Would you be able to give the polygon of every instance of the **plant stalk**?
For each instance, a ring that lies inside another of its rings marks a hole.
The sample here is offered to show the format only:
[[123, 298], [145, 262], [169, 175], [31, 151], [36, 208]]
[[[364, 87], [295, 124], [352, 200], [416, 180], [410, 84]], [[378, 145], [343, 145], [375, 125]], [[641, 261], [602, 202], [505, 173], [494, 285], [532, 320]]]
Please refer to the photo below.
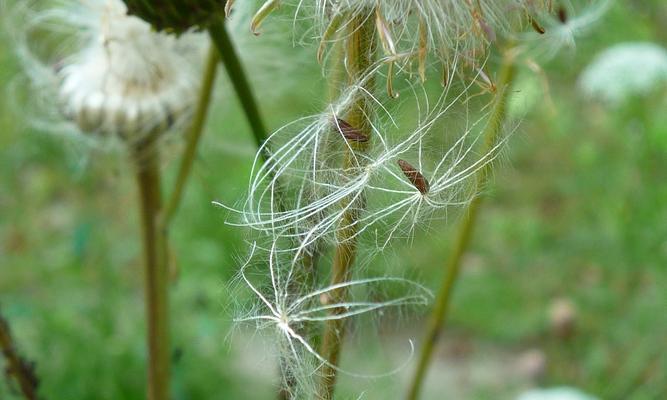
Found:
[[161, 233], [159, 225], [162, 208], [158, 150], [154, 143], [144, 143], [138, 144], [135, 148], [136, 176], [140, 202], [140, 214], [143, 238], [145, 285], [145, 304], [148, 323], [147, 332], [148, 360], [148, 400], [168, 400], [170, 391], [170, 355], [168, 309], [168, 276], [164, 254], [164, 237]]
[[[260, 152], [261, 157], [265, 161], [269, 159], [271, 155], [268, 146], [263, 146], [268, 136], [266, 128], [261, 117], [255, 96], [253, 94], [248, 79], [237, 52], [233, 44], [224, 24], [224, 20], [216, 20], [209, 27], [209, 34], [218, 50], [223, 64], [225, 68], [250, 125], [255, 143]], [[282, 210], [286, 209], [284, 202], [284, 190], [279, 179], [274, 186], [275, 196], [278, 202], [278, 208]]]
[[[300, 259], [296, 276], [293, 280], [292, 288], [295, 292], [300, 289], [296, 285], [301, 285], [305, 283], [306, 287], [311, 288], [315, 286], [317, 282], [318, 272], [318, 265], [323, 245], [318, 239], [299, 255]], [[334, 66], [328, 76], [327, 83], [327, 98], [333, 102], [339, 95], [341, 83], [343, 79], [343, 69], [341, 63], [343, 56], [343, 47], [339, 41], [333, 41], [331, 53], [332, 65]], [[293, 398], [293, 394], [297, 384], [296, 378], [289, 364], [289, 360], [281, 359], [280, 364], [281, 375], [285, 383], [284, 387], [281, 387], [278, 393], [278, 400], [288, 400]], [[304, 337], [308, 337], [316, 343], [319, 338], [313, 328], [305, 325], [298, 328], [298, 333]], [[324, 141], [339, 139], [338, 135], [334, 138], [330, 131], [325, 137]]]
[[217, 20], [209, 26], [209, 33], [220, 54], [222, 62], [225, 68], [250, 125], [257, 146], [261, 149], [263, 158], [268, 159], [269, 154], [268, 149], [262, 146], [267, 137], [267, 131], [260, 114], [257, 103], [237, 52], [226, 29], [223, 20]]
[[[371, 67], [375, 50], [375, 33], [374, 20], [371, 16], [374, 10], [370, 9], [367, 16], [358, 16], [350, 23], [346, 47], [346, 55], [349, 79], [350, 84], [355, 84], [361, 80]], [[347, 281], [351, 274], [351, 269], [355, 260], [357, 247], [356, 235], [357, 231], [356, 223], [363, 200], [357, 200], [360, 204], [356, 206], [349, 207], [339, 223], [341, 228], [338, 234], [338, 245], [336, 249], [332, 266], [332, 285]], [[340, 353], [345, 334], [345, 324], [343, 319], [334, 319], [325, 323], [321, 347], [321, 354], [332, 365], [323, 365], [322, 370], [322, 384], [320, 398], [327, 400], [332, 399], [336, 382], [336, 369], [332, 367], [339, 364]], [[371, 106], [364, 95], [360, 95], [345, 120], [362, 134], [370, 138], [372, 131], [369, 119]], [[355, 156], [352, 152], [363, 152], [367, 150], [369, 143], [350, 143], [352, 151], [348, 150], [345, 157], [345, 169], [349, 171], [359, 167], [356, 162]], [[330, 292], [329, 302], [334, 303], [343, 302], [347, 295], [347, 290], [343, 288]], [[374, 79], [366, 79], [365, 88], [369, 93], [373, 93]], [[344, 313], [344, 309], [336, 309], [331, 312], [337, 314]]]
[[33, 364], [21, 357], [17, 350], [11, 334], [10, 326], [0, 313], [0, 348], [6, 360], [5, 372], [8, 381], [15, 380], [23, 397], [27, 400], [36, 400], [39, 381], [35, 375]]
[[217, 49], [212, 46], [209, 50], [207, 60], [202, 79], [199, 96], [194, 115], [193, 120], [187, 135], [187, 142], [180, 163], [177, 178], [172, 192], [166, 204], [161, 221], [163, 228], [167, 229], [171, 220], [178, 209], [182, 199], [184, 190], [191, 172], [192, 166], [196, 157], [196, 151], [201, 137], [203, 133], [203, 129], [208, 113], [209, 105], [211, 100], [213, 88], [217, 73], [217, 67], [219, 59], [219, 54]]
[[[406, 399], [414, 400], [418, 398], [437, 340], [444, 326], [444, 322], [448, 314], [450, 302], [454, 287], [459, 275], [462, 257], [466, 252], [470, 242], [475, 224], [483, 198], [481, 194], [474, 197], [466, 209], [459, 226], [453, 249], [446, 263], [446, 269], [428, 324], [427, 331], [416, 369]], [[507, 52], [504, 56], [497, 86], [499, 91], [496, 95], [490, 119], [483, 133], [485, 148], [483, 154], [493, 151], [500, 138], [506, 114], [506, 102], [515, 71], [514, 57]], [[488, 163], [477, 172], [475, 180], [476, 191], [480, 190], [485, 186], [492, 171], [492, 163]]]

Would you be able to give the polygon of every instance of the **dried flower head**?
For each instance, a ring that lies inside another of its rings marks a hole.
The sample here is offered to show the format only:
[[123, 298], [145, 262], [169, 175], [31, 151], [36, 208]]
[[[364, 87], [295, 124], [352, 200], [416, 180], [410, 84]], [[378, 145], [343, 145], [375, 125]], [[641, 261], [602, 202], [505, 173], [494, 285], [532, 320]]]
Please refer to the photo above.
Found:
[[376, 27], [376, 36], [382, 45], [384, 61], [392, 67], [396, 64], [399, 70], [413, 72], [412, 64], [417, 63], [417, 71], [424, 80], [428, 53], [433, 55], [440, 61], [450, 65], [455, 56], [462, 56], [472, 63], [481, 63], [486, 52], [486, 47], [501, 37], [521, 31], [526, 21], [531, 21], [530, 16], [545, 13], [551, 1], [542, 0], [391, 0], [268, 0], [259, 8], [251, 26], [256, 31], [265, 18], [280, 4], [292, 5], [296, 20], [311, 18], [320, 43], [318, 59], [322, 60], [329, 44], [345, 38], [347, 27], [356, 19], [373, 19]]
[[[126, 8], [121, 0], [96, 0], [83, 3], [66, 1], [45, 9], [25, 9], [26, 25], [18, 36], [18, 48], [30, 76], [42, 93], [50, 94], [42, 102], [56, 105], [61, 114], [80, 131], [135, 142], [151, 136], [157, 136], [187, 121], [195, 102], [198, 83], [196, 78], [200, 52], [200, 48], [191, 44], [192, 37], [177, 38], [153, 31], [149, 24], [136, 17], [128, 16]], [[63, 45], [46, 54], [38, 54], [32, 36], [38, 33], [52, 41], [62, 39]]]

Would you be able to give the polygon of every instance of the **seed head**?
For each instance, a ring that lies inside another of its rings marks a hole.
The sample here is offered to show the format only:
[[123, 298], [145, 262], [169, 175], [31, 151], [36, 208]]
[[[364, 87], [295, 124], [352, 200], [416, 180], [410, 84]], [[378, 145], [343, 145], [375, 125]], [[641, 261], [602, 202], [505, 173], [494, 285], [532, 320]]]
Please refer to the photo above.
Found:
[[188, 64], [177, 51], [175, 38], [151, 31], [150, 25], [139, 19], [125, 14], [125, 8], [120, 1], [108, 3], [100, 17], [100, 28], [91, 38], [89, 44], [56, 72], [60, 81], [59, 100], [64, 114], [83, 131], [108, 135], [117, 135], [126, 140], [134, 140], [149, 134], [158, 134], [164, 132], [178, 119], [188, 113], [196, 95], [196, 86], [192, 80]]
[[323, 62], [326, 49], [332, 42], [347, 39], [346, 29], [355, 18], [374, 20], [377, 40], [381, 43], [384, 55], [383, 62], [387, 63], [392, 71], [411, 71], [410, 65], [414, 62], [422, 79], [427, 65], [427, 54], [434, 56], [436, 60], [447, 64], [451, 63], [455, 55], [464, 55], [472, 61], [483, 59], [487, 46], [501, 37], [511, 35], [522, 30], [523, 23], [530, 15], [545, 13], [551, 1], [545, 0], [331, 0], [266, 0], [258, 10], [252, 26], [254, 30], [279, 4], [292, 5], [295, 20], [313, 20], [312, 24], [319, 33], [320, 47], [318, 51], [318, 60]]
[[[99, 136], [120, 138], [127, 142], [136, 142], [148, 137], [156, 137], [186, 122], [195, 103], [198, 81], [196, 72], [201, 48], [193, 43], [195, 34], [184, 35], [178, 38], [154, 31], [149, 24], [136, 17], [127, 15], [127, 9], [121, 0], [97, 0], [86, 2], [63, 1], [41, 10], [25, 5], [15, 11], [15, 15], [25, 17], [25, 27], [16, 27], [17, 51], [26, 67], [25, 71], [38, 90], [36, 98], [44, 97], [44, 109], [57, 119], [67, 119], [70, 131], [73, 123], [76, 131]], [[37, 53], [41, 48], [56, 40], [59, 46], [51, 46], [47, 54]]]

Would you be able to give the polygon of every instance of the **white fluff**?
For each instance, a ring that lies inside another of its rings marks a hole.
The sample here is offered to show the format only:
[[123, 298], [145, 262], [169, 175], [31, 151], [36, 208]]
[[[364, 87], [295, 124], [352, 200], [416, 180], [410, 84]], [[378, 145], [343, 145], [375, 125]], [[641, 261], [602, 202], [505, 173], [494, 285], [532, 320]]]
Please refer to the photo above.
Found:
[[657, 89], [664, 88], [667, 83], [667, 49], [657, 44], [646, 42], [638, 42], [634, 43], [620, 43], [601, 52], [588, 67], [584, 70], [579, 79], [579, 86], [583, 93], [590, 97], [613, 105], [617, 105], [634, 96], [640, 96], [649, 94]]
[[[195, 43], [193, 33], [177, 37], [152, 31], [150, 25], [138, 18], [126, 15], [126, 5], [120, 0], [102, 0], [76, 1], [62, 0], [40, 7], [38, 2], [27, 2], [10, 8], [14, 20], [9, 29], [15, 37], [17, 51], [25, 66], [24, 70], [34, 86], [38, 105], [44, 111], [41, 116], [30, 116], [37, 119], [47, 115], [56, 120], [58, 115], [68, 121], [70, 130], [121, 138], [127, 141], [137, 141], [149, 135], [163, 134], [173, 127], [181, 127], [189, 118], [197, 96], [199, 75], [198, 70], [203, 57], [201, 45]], [[200, 42], [206, 43], [206, 38], [200, 35]]]
[[586, 394], [577, 389], [568, 387], [556, 387], [558, 388], [542, 389], [533, 389], [525, 392], [518, 396], [516, 400], [598, 400], [597, 398]]

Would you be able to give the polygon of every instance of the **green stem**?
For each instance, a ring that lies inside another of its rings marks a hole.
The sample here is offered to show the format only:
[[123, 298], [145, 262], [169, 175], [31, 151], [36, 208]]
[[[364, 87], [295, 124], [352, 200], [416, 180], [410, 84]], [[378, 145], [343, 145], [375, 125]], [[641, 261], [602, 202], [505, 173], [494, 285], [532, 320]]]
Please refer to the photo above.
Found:
[[[270, 156], [269, 148], [263, 145], [267, 137], [267, 131], [262, 121], [257, 104], [241, 62], [222, 20], [217, 20], [209, 26], [209, 33], [218, 50], [230, 80], [240, 101], [249, 123], [257, 146], [260, 151], [262, 158], [266, 161]], [[287, 364], [281, 361], [281, 369], [287, 385], [279, 391], [278, 398], [283, 399], [289, 398], [291, 389], [296, 383]], [[285, 210], [283, 189], [279, 179], [274, 186], [279, 210]], [[312, 257], [306, 253], [304, 260], [303, 271], [311, 271], [314, 264]]]
[[[375, 27], [371, 9], [368, 16], [356, 16], [350, 24], [347, 41], [346, 56], [350, 83], [357, 83], [363, 78], [372, 64], [375, 47]], [[338, 234], [339, 243], [336, 249], [332, 266], [332, 275], [331, 284], [334, 285], [348, 280], [351, 273], [351, 268], [355, 260], [357, 247], [356, 235], [357, 231], [356, 223], [363, 201], [358, 200], [360, 204], [350, 207], [343, 216], [339, 224], [341, 228]], [[327, 365], [323, 366], [321, 374], [323, 378], [320, 398], [327, 400], [332, 399], [336, 381], [336, 369], [332, 367], [339, 364], [340, 353], [345, 334], [345, 325], [343, 319], [333, 319], [325, 323], [320, 354], [333, 366]], [[354, 105], [346, 117], [346, 121], [353, 126], [362, 134], [370, 137], [372, 133], [370, 122], [367, 116], [372, 115], [370, 111], [371, 105], [363, 95], [359, 95]], [[345, 162], [345, 169], [350, 170], [359, 167], [356, 162], [356, 158], [352, 151], [363, 152], [367, 150], [369, 143], [349, 143], [353, 150], [347, 152]], [[343, 289], [331, 291], [329, 302], [334, 303], [342, 303], [347, 296], [347, 291]], [[364, 87], [369, 93], [373, 93], [374, 79], [367, 79]], [[337, 314], [344, 312], [344, 309], [336, 309], [331, 312]]]
[[136, 176], [140, 201], [140, 214], [143, 233], [144, 264], [145, 274], [145, 302], [148, 324], [147, 334], [148, 356], [148, 400], [168, 400], [170, 391], [169, 382], [170, 376], [168, 304], [168, 281], [166, 263], [164, 259], [164, 241], [159, 229], [159, 221], [162, 206], [161, 197], [158, 150], [154, 143], [140, 143], [134, 148], [137, 167]]
[[[478, 194], [470, 203], [460, 224], [454, 244], [453, 250], [448, 259], [445, 272], [429, 321], [426, 334], [415, 374], [411, 383], [407, 396], [407, 400], [416, 400], [418, 396], [430, 362], [435, 344], [442, 330], [449, 308], [451, 296], [460, 271], [462, 257], [468, 248], [483, 197]], [[498, 84], [498, 91], [490, 118], [483, 135], [485, 142], [485, 154], [492, 151], [498, 142], [505, 117], [505, 106], [515, 69], [513, 57], [507, 53], [503, 59]], [[492, 163], [488, 163], [477, 172], [475, 186], [477, 190], [481, 190], [485, 185], [492, 170]]]
[[180, 162], [179, 169], [175, 185], [171, 195], [166, 204], [161, 222], [165, 230], [169, 224], [178, 209], [196, 156], [197, 147], [203, 132], [203, 128], [206, 120], [217, 70], [217, 64], [219, 60], [219, 53], [214, 47], [210, 47], [202, 80], [199, 96], [192, 123], [187, 135], [187, 144]]
[[13, 377], [17, 383], [20, 391], [24, 398], [28, 400], [37, 400], [37, 390], [39, 382], [34, 373], [34, 369], [33, 364], [21, 357], [17, 350], [13, 340], [8, 322], [0, 315], [0, 349], [6, 360], [5, 372], [8, 380]]
[[262, 156], [267, 159], [269, 155], [268, 150], [262, 146], [267, 136], [267, 131], [261, 118], [258, 106], [243, 68], [238, 55], [224, 24], [224, 20], [218, 20], [209, 25], [209, 33], [221, 56], [222, 62], [230, 78], [230, 80], [236, 92], [249, 123], [257, 146], [262, 149]]
[[[209, 33], [220, 54], [224, 66], [241, 104], [250, 125], [253, 136], [256, 144], [264, 161], [270, 159], [270, 152], [268, 146], [263, 146], [267, 136], [267, 131], [261, 117], [258, 106], [250, 86], [244, 69], [232, 42], [225, 27], [223, 20], [218, 20], [209, 25]], [[278, 202], [278, 208], [282, 210], [286, 209], [284, 201], [284, 190], [280, 180], [277, 180], [274, 185], [275, 196]]]

